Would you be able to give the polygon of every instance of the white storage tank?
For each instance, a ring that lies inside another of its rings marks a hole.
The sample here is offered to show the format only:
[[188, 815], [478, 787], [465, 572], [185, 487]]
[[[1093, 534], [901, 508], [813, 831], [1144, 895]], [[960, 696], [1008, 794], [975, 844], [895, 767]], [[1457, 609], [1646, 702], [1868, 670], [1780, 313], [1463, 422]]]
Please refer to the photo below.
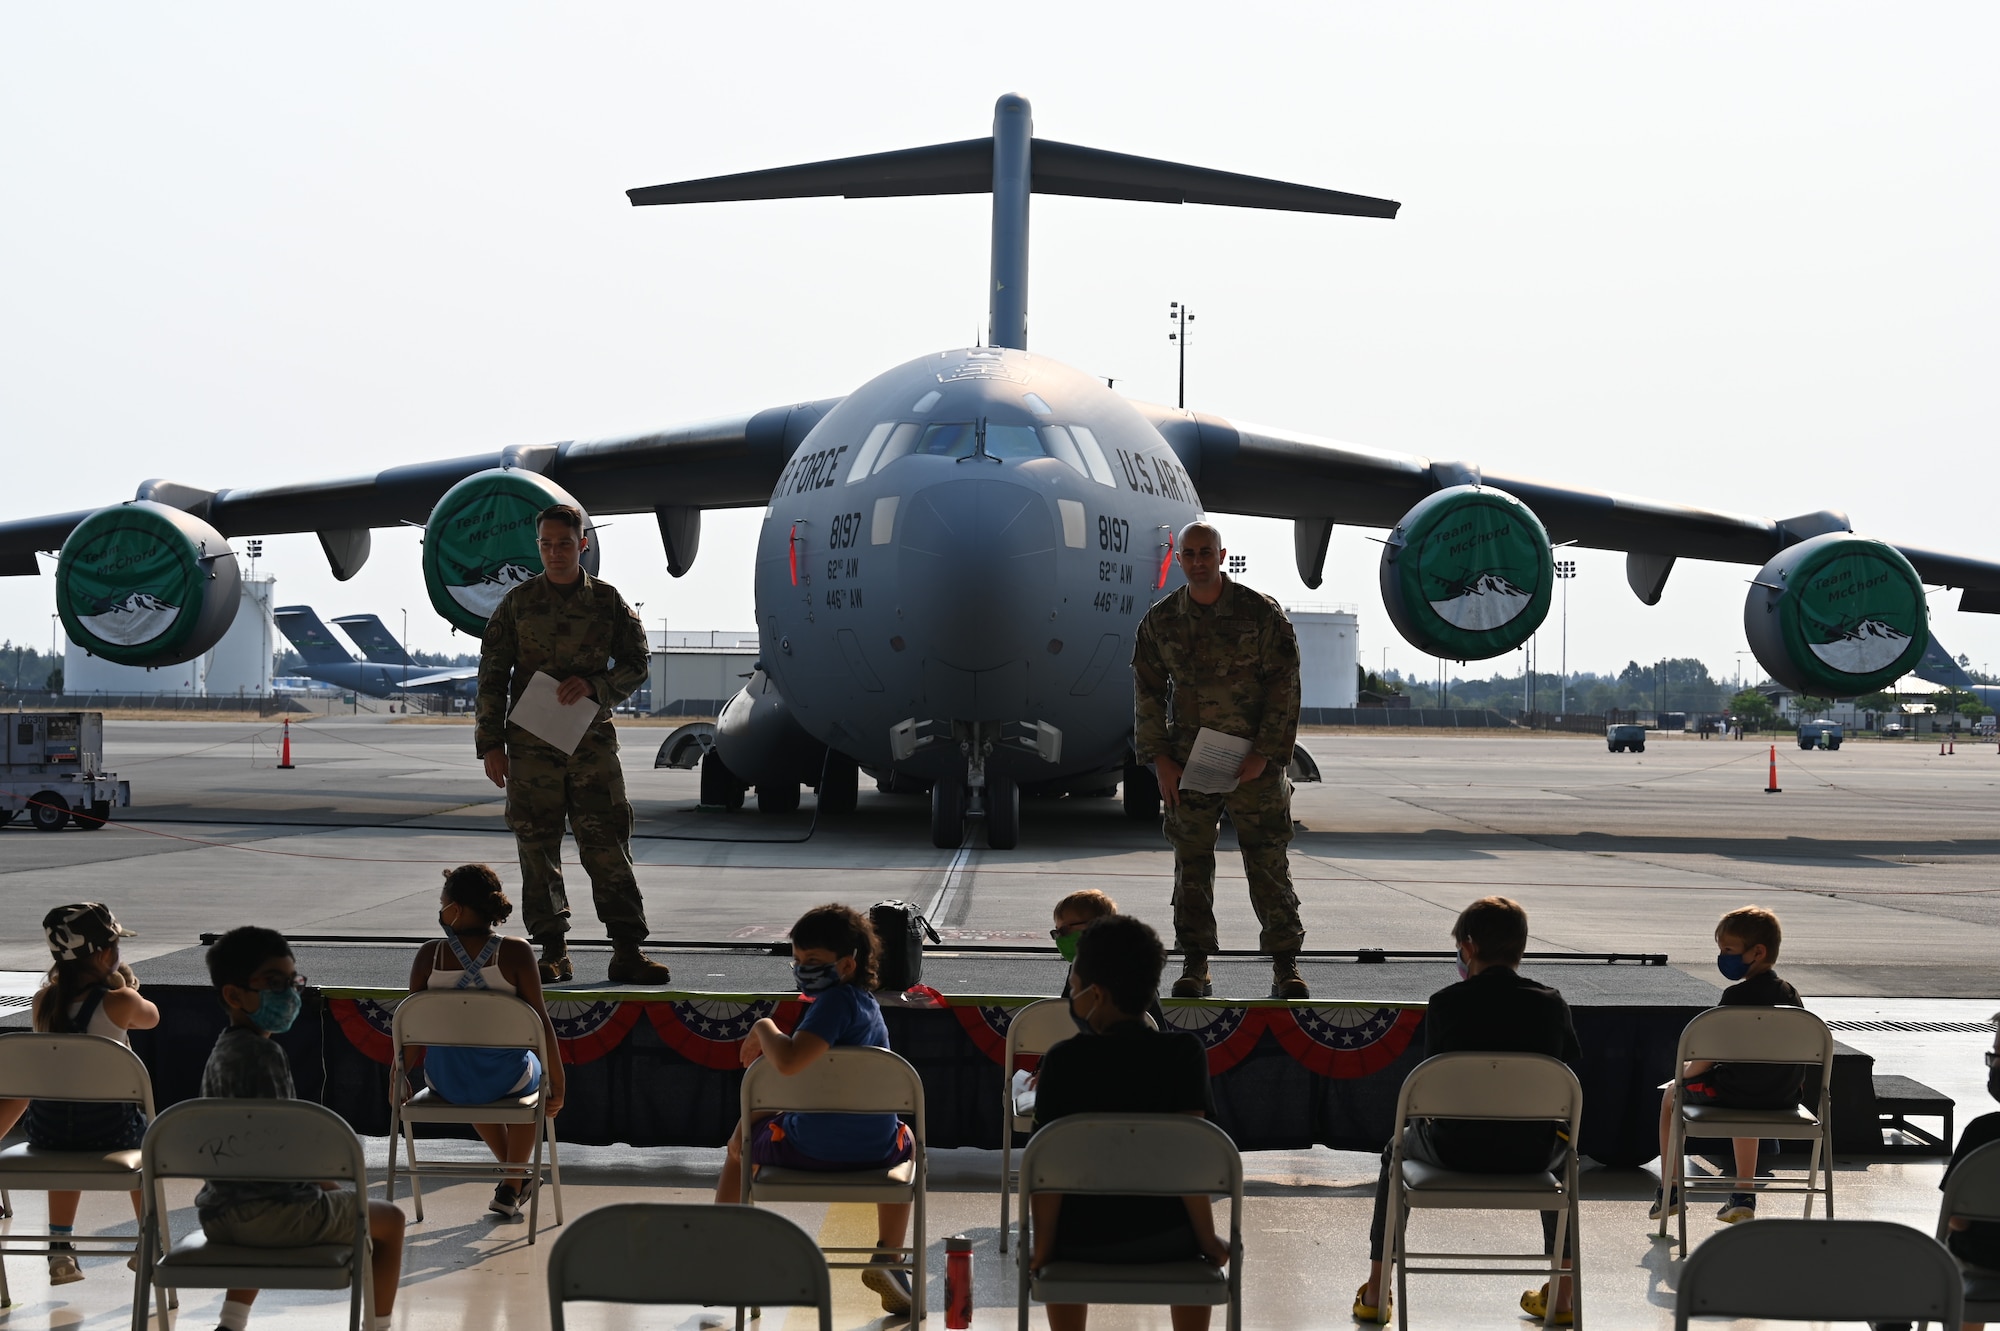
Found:
[[208, 653], [204, 692], [209, 696], [267, 696], [273, 692], [273, 661], [279, 639], [272, 614], [274, 602], [275, 578], [244, 578], [240, 583], [240, 602], [236, 615], [221, 640]]
[[1305, 708], [1352, 708], [1358, 705], [1357, 663], [1358, 659], [1358, 608], [1350, 604], [1309, 604], [1288, 607], [1286, 612], [1295, 629], [1301, 656], [1301, 706]]

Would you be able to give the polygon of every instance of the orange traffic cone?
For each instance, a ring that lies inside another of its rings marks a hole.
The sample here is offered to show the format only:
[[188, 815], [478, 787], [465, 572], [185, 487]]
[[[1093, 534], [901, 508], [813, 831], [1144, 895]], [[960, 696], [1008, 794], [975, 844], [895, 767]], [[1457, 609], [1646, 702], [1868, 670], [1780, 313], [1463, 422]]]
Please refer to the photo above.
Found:
[[1776, 756], [1776, 746], [1772, 743], [1770, 750], [1769, 779], [1765, 793], [1782, 793], [1778, 783]]
[[291, 751], [289, 731], [289, 718], [285, 718], [280, 762], [276, 766], [281, 770], [291, 770], [294, 766], [291, 760]]

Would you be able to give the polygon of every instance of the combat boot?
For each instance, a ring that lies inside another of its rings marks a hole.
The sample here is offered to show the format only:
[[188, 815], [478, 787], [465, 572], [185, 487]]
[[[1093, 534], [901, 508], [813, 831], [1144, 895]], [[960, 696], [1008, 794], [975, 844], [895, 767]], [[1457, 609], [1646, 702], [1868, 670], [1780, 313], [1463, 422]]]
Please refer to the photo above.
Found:
[[1182, 975], [1173, 984], [1170, 992], [1172, 997], [1183, 998], [1207, 997], [1212, 995], [1213, 987], [1206, 954], [1187, 952], [1184, 958]]
[[632, 984], [663, 985], [670, 982], [670, 972], [667, 965], [652, 960], [645, 956], [636, 941], [614, 940], [613, 952], [608, 971], [608, 978], [615, 982]]
[[573, 978], [573, 966], [562, 934], [542, 936], [536, 940], [542, 949], [538, 967], [541, 981], [544, 985], [568, 981]]
[[1273, 981], [1271, 991], [1271, 998], [1289, 1000], [1310, 998], [1309, 989], [1298, 968], [1296, 952], [1273, 954]]

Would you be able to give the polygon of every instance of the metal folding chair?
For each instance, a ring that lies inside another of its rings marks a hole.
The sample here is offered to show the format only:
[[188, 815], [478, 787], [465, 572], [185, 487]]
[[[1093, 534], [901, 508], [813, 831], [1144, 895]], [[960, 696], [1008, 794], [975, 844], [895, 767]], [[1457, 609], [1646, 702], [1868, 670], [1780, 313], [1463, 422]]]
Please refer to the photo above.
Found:
[[[1662, 1161], [1662, 1189], [1677, 1189], [1681, 1204], [1678, 1215], [1679, 1251], [1687, 1254], [1687, 1216], [1694, 1194], [1726, 1196], [1748, 1183], [1760, 1194], [1804, 1194], [1804, 1218], [1811, 1219], [1814, 1195], [1825, 1195], [1827, 1218], [1834, 1215], [1830, 1094], [1834, 1039], [1822, 1019], [1800, 1007], [1715, 1007], [1697, 1015], [1685, 1028], [1676, 1053], [1667, 1156]], [[1682, 1068], [1691, 1060], [1771, 1064], [1817, 1064], [1821, 1071], [1819, 1100], [1813, 1111], [1797, 1105], [1783, 1109], [1758, 1110], [1685, 1102]], [[1753, 1137], [1812, 1141], [1806, 1181], [1802, 1186], [1752, 1180], [1692, 1178], [1688, 1172], [1686, 1142], [1691, 1135], [1707, 1138]], [[1667, 1216], [1663, 1208], [1657, 1236], [1665, 1237]]]
[[[349, 1331], [359, 1331], [373, 1314], [365, 1164], [359, 1139], [338, 1115], [323, 1106], [299, 1100], [216, 1098], [184, 1101], [166, 1110], [151, 1124], [140, 1152], [145, 1210], [140, 1227], [140, 1256], [131, 1331], [145, 1331], [153, 1310], [151, 1294], [166, 1308], [169, 1291], [180, 1288], [350, 1289]], [[351, 1184], [358, 1195], [351, 1241], [286, 1248], [249, 1247], [210, 1242], [200, 1229], [168, 1247], [164, 1182], [169, 1179], [302, 1183], [328, 1181]]]
[[[150, 1122], [154, 1106], [149, 1075], [141, 1060], [122, 1042], [95, 1035], [16, 1032], [0, 1035], [0, 1097], [138, 1105]], [[0, 1177], [8, 1189], [134, 1192], [142, 1188], [140, 1151], [52, 1151], [21, 1143], [0, 1152]], [[0, 1240], [0, 1306], [12, 1305], [3, 1255], [45, 1254], [55, 1236], [45, 1231], [30, 1233], [11, 1228]], [[115, 1236], [77, 1233], [63, 1238], [74, 1245], [79, 1256], [136, 1253], [137, 1241]], [[6, 1214], [13, 1214], [9, 1197]]]
[[1822, 1220], [1765, 1220], [1732, 1226], [1712, 1235], [1693, 1252], [1682, 1273], [1676, 1298], [1675, 1331], [1687, 1331], [1692, 1317], [1750, 1318], [1781, 1321], [1888, 1322], [1935, 1322], [1955, 1331], [1965, 1315], [1958, 1268], [1942, 1245], [1918, 1230], [1894, 1222]]
[[1066, 999], [1045, 999], [1015, 1010], [1007, 1030], [1005, 1053], [1001, 1071], [1002, 1169], [999, 1249], [1003, 1254], [1008, 1252], [1011, 1198], [1019, 1177], [1013, 1166], [1014, 1137], [1033, 1130], [1034, 1118], [1032, 1106], [1023, 1107], [1012, 1084], [1019, 1057], [1041, 1054], [1077, 1033]]
[[[1574, 1145], [1579, 1139], [1582, 1092], [1574, 1074], [1560, 1060], [1542, 1054], [1461, 1052], [1438, 1055], [1421, 1062], [1406, 1078], [1399, 1095], [1388, 1181], [1388, 1229], [1385, 1235], [1384, 1272], [1395, 1272], [1398, 1327], [1408, 1328], [1407, 1274], [1542, 1274], [1549, 1281], [1550, 1299], [1543, 1325], [1551, 1325], [1559, 1279], [1571, 1278], [1575, 1325], [1583, 1324], [1578, 1163]], [[1464, 1172], [1405, 1158], [1406, 1129], [1417, 1118], [1555, 1123], [1569, 1144], [1558, 1173], [1500, 1174]], [[1558, 1216], [1553, 1244], [1548, 1254], [1412, 1252], [1407, 1247], [1407, 1223], [1411, 1209], [1555, 1211]], [[1565, 1273], [1559, 1263], [1567, 1245], [1573, 1256], [1573, 1268]], [[1455, 1264], [1411, 1266], [1412, 1260]], [[1378, 1320], [1387, 1321], [1387, 1300]]]
[[[428, 990], [409, 995], [398, 1004], [392, 1022], [391, 1126], [386, 1198], [395, 1200], [399, 1143], [408, 1158], [401, 1172], [408, 1174], [418, 1223], [424, 1216], [420, 1179], [425, 1176], [533, 1182], [529, 1198], [529, 1244], [536, 1242], [544, 1144], [548, 1153], [548, 1172], [558, 1225], [564, 1223], [559, 1160], [554, 1121], [547, 1114], [543, 1093], [551, 1059], [560, 1055], [546, 1048], [541, 1017], [530, 1004], [512, 995], [464, 990]], [[407, 1067], [405, 1050], [407, 1045], [521, 1049], [535, 1051], [544, 1068], [544, 1083], [526, 1094], [480, 1105], [462, 1105], [444, 1100], [427, 1087], [403, 1103], [399, 1097]], [[415, 1125], [421, 1123], [485, 1124], [533, 1123], [536, 1142], [525, 1179], [510, 1171], [521, 1168], [496, 1161], [419, 1161]]]
[[[886, 1265], [910, 1272], [913, 1289], [912, 1327], [922, 1322], [926, 1312], [926, 1132], [923, 1085], [917, 1071], [899, 1056], [883, 1048], [833, 1046], [808, 1065], [788, 1077], [762, 1058], [746, 1071], [740, 1094], [746, 1144], [741, 1199], [746, 1206], [766, 1202], [807, 1202], [914, 1203], [910, 1243], [898, 1252], [902, 1259]], [[759, 1118], [786, 1111], [821, 1113], [894, 1113], [910, 1118], [915, 1146], [911, 1159], [887, 1170], [819, 1171], [755, 1166], [747, 1159], [749, 1127]], [[824, 1253], [859, 1255], [861, 1260], [829, 1261], [833, 1269], [863, 1269], [876, 1248], [828, 1247]]]
[[[1134, 1115], [1081, 1114], [1064, 1117], [1037, 1130], [1022, 1159], [1017, 1311], [1019, 1331], [1028, 1331], [1030, 1300], [1046, 1304], [1227, 1305], [1227, 1331], [1241, 1329], [1243, 1172], [1240, 1154], [1228, 1135], [1211, 1122], [1185, 1114]], [[1229, 1262], [1226, 1272], [1197, 1259], [1144, 1265], [1051, 1261], [1038, 1273], [1028, 1269], [1033, 1246], [1032, 1197], [1039, 1193], [1162, 1196], [1226, 1194], [1230, 1199]]]
[[810, 1235], [793, 1222], [773, 1212], [708, 1204], [624, 1203], [592, 1210], [568, 1226], [551, 1247], [547, 1276], [552, 1331], [565, 1331], [564, 1304], [570, 1302], [808, 1307], [816, 1308], [819, 1331], [833, 1331], [828, 1265]]
[[[1949, 1220], [1953, 1217], [2000, 1224], [2000, 1142], [1992, 1142], [1971, 1152], [1953, 1168], [1945, 1181], [1935, 1236], [1939, 1243], [1948, 1245]], [[1984, 1322], [2000, 1320], [2000, 1270], [1982, 1268], [1957, 1261], [1962, 1275], [1963, 1319]]]

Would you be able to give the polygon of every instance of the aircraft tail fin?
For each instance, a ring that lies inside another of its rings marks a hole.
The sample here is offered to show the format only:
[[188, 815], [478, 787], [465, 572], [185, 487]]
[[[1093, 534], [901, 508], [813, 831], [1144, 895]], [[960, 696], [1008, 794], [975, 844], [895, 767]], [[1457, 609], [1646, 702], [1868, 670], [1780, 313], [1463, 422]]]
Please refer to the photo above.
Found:
[[1180, 204], [1192, 203], [1393, 219], [1401, 205], [1394, 201], [1034, 138], [1027, 99], [1009, 93], [997, 100], [991, 137], [627, 190], [633, 206], [808, 197], [890, 197], [991, 192], [993, 201], [989, 339], [994, 346], [1025, 349], [1029, 197], [1035, 193]]
[[276, 607], [273, 617], [279, 628], [292, 643], [304, 660], [310, 665], [351, 664], [354, 658], [348, 650], [338, 644], [331, 632], [309, 606]]
[[1933, 633], [1930, 637], [1923, 655], [1911, 673], [1927, 682], [1968, 692], [1972, 690], [1974, 682], [1965, 669], [1942, 645]]
[[417, 664], [407, 651], [387, 629], [379, 617], [371, 613], [334, 617], [333, 623], [338, 626], [361, 648], [364, 655], [369, 661], [397, 665], [412, 665]]

